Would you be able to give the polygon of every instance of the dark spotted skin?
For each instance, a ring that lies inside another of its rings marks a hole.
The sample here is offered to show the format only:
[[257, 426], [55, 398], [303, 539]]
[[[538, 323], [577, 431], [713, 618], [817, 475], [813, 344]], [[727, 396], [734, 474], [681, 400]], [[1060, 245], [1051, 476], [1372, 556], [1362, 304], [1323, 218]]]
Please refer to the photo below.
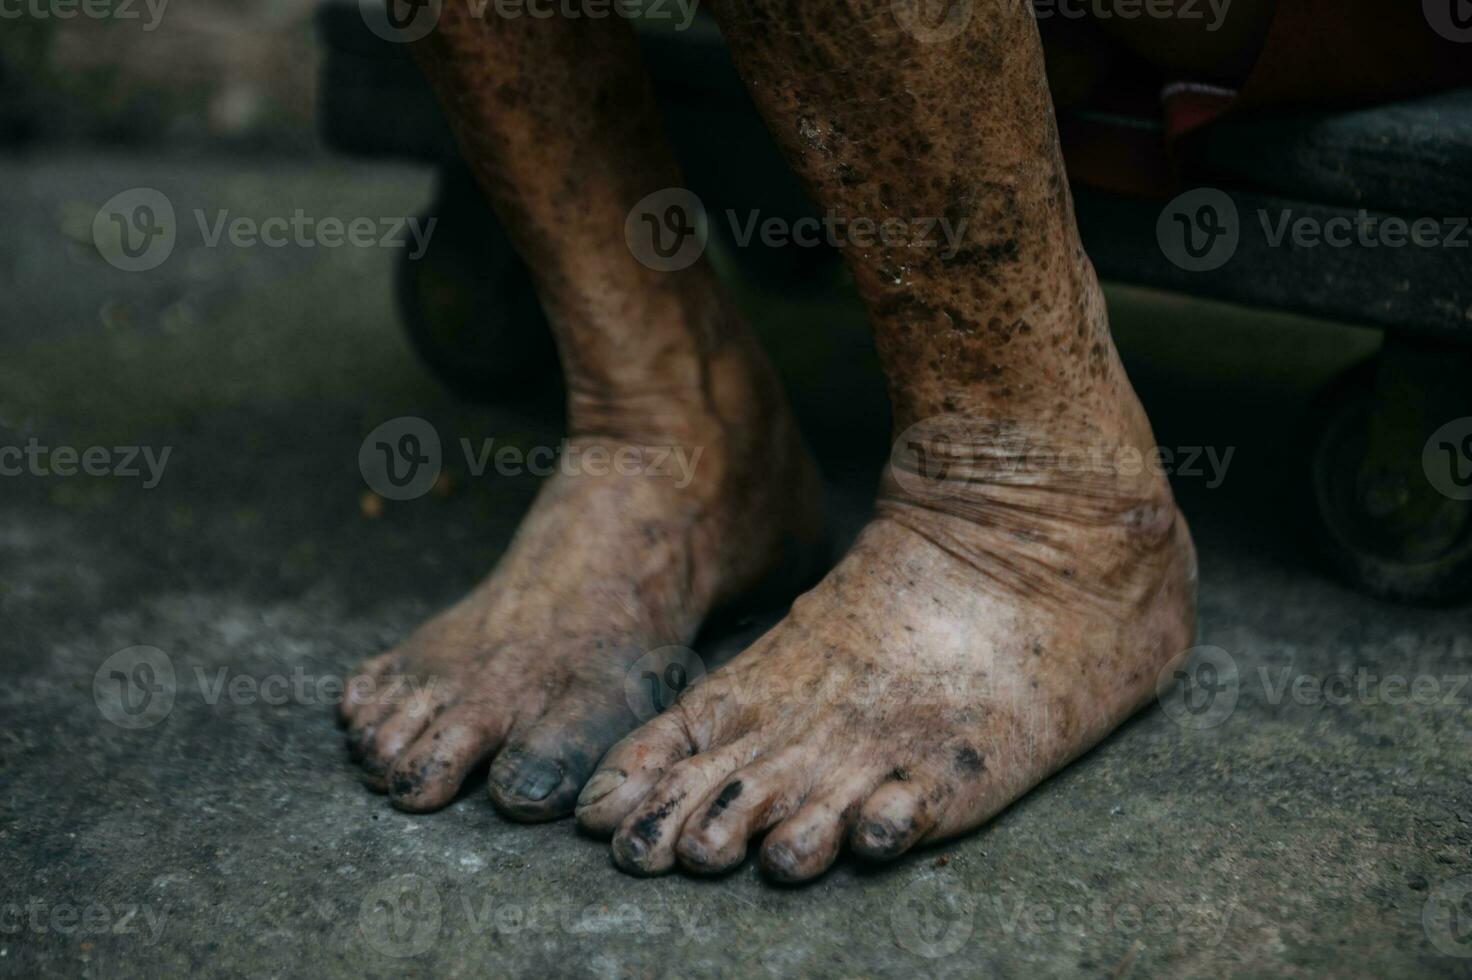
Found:
[[[1153, 450], [1154, 438], [1110, 339], [1102, 294], [1077, 234], [1033, 19], [1023, 3], [975, 0], [964, 33], [949, 42], [923, 42], [900, 28], [889, 0], [718, 0], [715, 9], [740, 71], [774, 136], [823, 212], [845, 218], [943, 220], [965, 232], [955, 251], [882, 241], [850, 241], [841, 248], [873, 325], [895, 416], [897, 456], [884, 473], [876, 515], [843, 561], [773, 630], [611, 751], [603, 763], [626, 774], [615, 789], [579, 802], [579, 821], [590, 831], [612, 835], [615, 861], [633, 873], [727, 871], [761, 838], [761, 866], [778, 881], [809, 880], [831, 865], [842, 848], [878, 861], [976, 827], [1113, 729], [1153, 695], [1156, 678], [1190, 647], [1194, 631], [1195, 551], [1164, 479], [1125, 461]], [[650, 813], [660, 814], [660, 838], [629, 848]], [[739, 780], [741, 795], [717, 808], [724, 788]], [[907, 461], [922, 454], [941, 465], [921, 470]], [[1065, 466], [1068, 453], [1101, 463]]]
[[[677, 272], [658, 272], [638, 262], [624, 239], [624, 220], [636, 200], [679, 181], [629, 26], [623, 19], [473, 18], [470, 4], [445, 3], [434, 32], [413, 47], [458, 136], [465, 157], [529, 267], [556, 339], [567, 378], [569, 442], [577, 450], [638, 451], [639, 473], [561, 472], [547, 481], [494, 572], [472, 592], [391, 650], [361, 664], [355, 679], [373, 686], [343, 703], [349, 743], [367, 782], [402, 810], [427, 811], [449, 804], [469, 774], [488, 761], [489, 795], [503, 814], [527, 822], [567, 816], [604, 751], [639, 722], [624, 694], [625, 677], [645, 652], [688, 643], [709, 611], [769, 582], [792, 585], [820, 551], [821, 485], [769, 362], [703, 262]], [[688, 479], [658, 465], [675, 451], [685, 453]], [[398, 681], [414, 682], [407, 698], [389, 693]]]

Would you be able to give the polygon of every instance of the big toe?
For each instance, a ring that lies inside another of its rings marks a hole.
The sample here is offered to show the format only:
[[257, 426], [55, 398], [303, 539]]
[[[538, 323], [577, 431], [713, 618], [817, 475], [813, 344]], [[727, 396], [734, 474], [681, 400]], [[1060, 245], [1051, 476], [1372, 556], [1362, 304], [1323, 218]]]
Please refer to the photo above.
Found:
[[513, 819], [532, 822], [556, 819], [573, 813], [580, 792], [605, 752], [633, 726], [635, 719], [627, 707], [569, 694], [556, 703], [526, 732], [514, 736], [492, 763], [488, 788], [493, 802], [503, 814]]

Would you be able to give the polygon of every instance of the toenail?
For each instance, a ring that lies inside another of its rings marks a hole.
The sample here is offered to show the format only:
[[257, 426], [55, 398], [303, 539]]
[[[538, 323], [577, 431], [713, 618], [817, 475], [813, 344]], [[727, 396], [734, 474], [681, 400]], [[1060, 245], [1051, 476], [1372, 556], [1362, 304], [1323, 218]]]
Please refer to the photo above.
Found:
[[614, 840], [614, 850], [621, 863], [626, 866], [640, 866], [648, 850], [646, 843], [639, 837], [632, 835], [625, 835]]
[[535, 802], [545, 799], [563, 780], [563, 773], [560, 765], [547, 759], [524, 753], [513, 753], [510, 757], [499, 760], [496, 782], [501, 789], [509, 795]]
[[711, 863], [710, 852], [706, 846], [693, 837], [686, 837], [681, 839], [678, 849], [681, 856], [688, 863], [702, 867], [708, 867]]
[[626, 774], [620, 770], [610, 769], [604, 769], [595, 774], [585, 786], [580, 794], [577, 805], [579, 808], [592, 805], [607, 795], [623, 783], [626, 778]]
[[421, 782], [404, 773], [395, 773], [391, 781], [391, 794], [397, 797], [404, 797], [418, 792]]
[[790, 881], [798, 878], [798, 862], [795, 854], [789, 845], [780, 842], [767, 845], [762, 852], [762, 865], [767, 872], [778, 879]]

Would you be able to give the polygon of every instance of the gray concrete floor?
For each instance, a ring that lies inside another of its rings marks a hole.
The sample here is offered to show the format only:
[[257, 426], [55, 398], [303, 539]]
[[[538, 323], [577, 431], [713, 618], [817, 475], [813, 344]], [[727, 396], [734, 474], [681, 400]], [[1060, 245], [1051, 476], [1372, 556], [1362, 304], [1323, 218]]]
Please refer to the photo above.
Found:
[[[1208, 720], [1156, 705], [978, 833], [877, 870], [846, 863], [807, 889], [775, 889], [748, 866], [721, 880], [627, 879], [567, 822], [527, 828], [500, 820], [478, 787], [436, 816], [401, 815], [358, 785], [318, 679], [337, 677], [469, 587], [494, 561], [535, 488], [530, 478], [459, 478], [454, 491], [363, 513], [357, 451], [366, 432], [397, 414], [424, 416], [445, 436], [544, 444], [559, 432], [545, 398], [479, 408], [457, 403], [413, 361], [392, 312], [391, 253], [379, 248], [206, 248], [193, 226], [192, 209], [235, 214], [414, 215], [429, 198], [427, 174], [383, 168], [282, 169], [238, 162], [51, 157], [0, 162], [0, 445], [171, 447], [164, 478], [28, 476], [0, 478], [0, 834], [0, 973], [15, 975], [562, 976], [1472, 976], [1472, 709], [1472, 616], [1378, 604], [1329, 581], [1307, 560], [1295, 492], [1303, 457], [1294, 429], [1317, 385], [1374, 345], [1366, 333], [1118, 289], [1110, 292], [1119, 341], [1165, 446], [1235, 450], [1224, 481], [1180, 472], [1175, 481], [1202, 546], [1201, 642], [1223, 649], [1236, 669], [1233, 708]], [[833, 485], [840, 539], [858, 526], [886, 444], [883, 394], [860, 318], [845, 295], [776, 298], [748, 289], [743, 296], [777, 355]], [[163, 190], [182, 217], [178, 246], [158, 270], [128, 274], [104, 264], [91, 244], [92, 215], [115, 192], [142, 184]], [[137, 645], [163, 650], [175, 675], [144, 716], [121, 715], [105, 660]], [[1385, 682], [1421, 678], [1414, 699]], [[1337, 683], [1372, 673], [1368, 689]]]

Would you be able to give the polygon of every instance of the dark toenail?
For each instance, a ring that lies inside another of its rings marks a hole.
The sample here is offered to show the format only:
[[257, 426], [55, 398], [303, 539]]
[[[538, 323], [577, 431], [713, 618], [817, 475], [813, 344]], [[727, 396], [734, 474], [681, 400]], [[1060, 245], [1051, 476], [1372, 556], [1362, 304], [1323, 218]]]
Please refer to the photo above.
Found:
[[798, 864], [797, 857], [788, 844], [778, 842], [768, 845], [762, 850], [762, 864], [765, 870], [777, 878], [787, 880], [795, 880], [798, 876]]
[[641, 865], [648, 849], [645, 841], [631, 834], [616, 838], [614, 847], [623, 864], [628, 865]]
[[391, 786], [391, 793], [397, 797], [404, 797], [418, 792], [420, 785], [419, 781], [404, 773], [397, 773], [392, 777]]
[[512, 753], [510, 758], [499, 759], [497, 784], [506, 794], [534, 802], [544, 800], [564, 780], [561, 766], [550, 760], [526, 753]]
[[861, 851], [871, 857], [880, 858], [889, 858], [902, 853], [917, 827], [916, 822], [910, 818], [904, 828], [898, 828], [887, 821], [879, 820], [867, 820], [861, 827], [855, 841]]

